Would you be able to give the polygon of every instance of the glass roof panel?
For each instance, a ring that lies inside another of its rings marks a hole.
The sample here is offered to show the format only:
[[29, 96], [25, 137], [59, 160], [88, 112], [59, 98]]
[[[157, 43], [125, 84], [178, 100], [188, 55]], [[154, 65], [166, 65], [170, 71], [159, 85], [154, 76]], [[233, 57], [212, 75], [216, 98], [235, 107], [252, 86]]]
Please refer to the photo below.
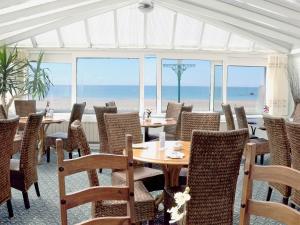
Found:
[[122, 8], [117, 10], [118, 39], [120, 47], [143, 47], [144, 45], [144, 14], [139, 11], [136, 4], [130, 6]]
[[229, 35], [229, 32], [226, 31], [216, 27], [209, 24], [205, 24], [202, 38], [201, 47], [205, 49], [224, 49], [227, 43]]
[[148, 14], [147, 15], [147, 43], [146, 43], [148, 46], [164, 48], [170, 48], [171, 46], [172, 38], [173, 26], [174, 12], [165, 8], [160, 7], [156, 5], [153, 11]]
[[88, 45], [86, 38], [86, 34], [83, 21], [80, 21], [61, 28], [61, 33], [63, 42], [66, 47], [87, 47]]
[[202, 31], [203, 23], [198, 20], [192, 18], [178, 13], [177, 17], [177, 21], [175, 35], [174, 43], [175, 47], [198, 47], [200, 43], [200, 40]]
[[32, 43], [30, 39], [26, 39], [22, 41], [19, 41], [16, 46], [19, 47], [33, 47]]
[[59, 47], [59, 42], [56, 29], [48, 32], [42, 34], [35, 37], [37, 44], [38, 47]]
[[243, 38], [235, 34], [232, 34], [229, 41], [228, 45], [228, 49], [231, 50], [250, 50], [253, 45], [253, 42]]
[[88, 24], [89, 32], [91, 40], [93, 46], [110, 47], [114, 46], [115, 44], [114, 23], [114, 18], [113, 12], [110, 12], [88, 19]]

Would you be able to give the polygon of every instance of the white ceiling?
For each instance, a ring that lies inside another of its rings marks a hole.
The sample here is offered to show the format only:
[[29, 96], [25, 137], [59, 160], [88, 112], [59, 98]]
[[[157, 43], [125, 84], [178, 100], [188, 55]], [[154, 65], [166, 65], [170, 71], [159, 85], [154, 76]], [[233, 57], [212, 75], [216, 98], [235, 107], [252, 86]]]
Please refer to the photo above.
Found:
[[170, 0], [154, 0], [154, 10], [148, 14], [141, 13], [137, 8], [137, 0], [21, 0], [0, 0], [0, 43], [10, 44], [22, 47], [77, 48], [119, 48], [178, 49], [259, 52], [277, 52], [288, 53], [295, 49], [300, 48], [300, 1], [296, 0]]

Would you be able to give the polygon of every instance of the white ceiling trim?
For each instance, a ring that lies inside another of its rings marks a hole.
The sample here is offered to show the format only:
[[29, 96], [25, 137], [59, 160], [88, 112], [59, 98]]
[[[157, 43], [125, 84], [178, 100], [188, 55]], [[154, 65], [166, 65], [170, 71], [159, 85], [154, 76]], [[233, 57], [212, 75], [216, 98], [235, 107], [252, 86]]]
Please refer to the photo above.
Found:
[[17, 5], [18, 4], [24, 3], [28, 0], [1, 0], [0, 3], [0, 8], [5, 8]]

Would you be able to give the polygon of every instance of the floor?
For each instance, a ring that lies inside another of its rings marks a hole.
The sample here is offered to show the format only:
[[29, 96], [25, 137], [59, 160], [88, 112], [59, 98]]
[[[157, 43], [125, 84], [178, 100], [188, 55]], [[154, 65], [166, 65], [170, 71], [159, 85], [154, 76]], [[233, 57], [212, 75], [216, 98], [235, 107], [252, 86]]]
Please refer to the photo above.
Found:
[[[15, 216], [11, 219], [8, 218], [6, 204], [0, 205], [0, 224], [16, 224], [45, 225], [60, 224], [59, 201], [58, 183], [57, 176], [56, 155], [51, 153], [51, 163], [44, 163], [38, 166], [39, 183], [41, 196], [39, 199], [35, 193], [34, 187], [30, 188], [29, 195], [31, 208], [25, 211], [21, 192], [12, 189], [12, 202]], [[70, 191], [79, 190], [84, 187], [87, 187], [88, 182], [86, 173], [82, 173], [68, 177], [66, 184], [67, 192]], [[69, 211], [69, 224], [74, 224], [90, 217], [90, 205], [85, 205]], [[234, 207], [234, 224], [237, 225], [239, 222], [239, 215], [242, 180], [243, 172], [242, 174], [243, 165], [241, 164], [239, 177], [237, 187], [236, 199]], [[268, 187], [266, 183], [260, 182], [255, 182], [253, 195], [255, 199], [265, 199]], [[252, 217], [252, 224], [280, 224], [267, 219], [256, 217]], [[110, 184], [110, 170], [104, 170], [100, 177], [101, 184]], [[272, 196], [272, 201], [280, 201], [280, 195], [275, 192]], [[162, 224], [162, 215], [160, 211], [155, 224]], [[268, 158], [265, 162], [268, 163]]]

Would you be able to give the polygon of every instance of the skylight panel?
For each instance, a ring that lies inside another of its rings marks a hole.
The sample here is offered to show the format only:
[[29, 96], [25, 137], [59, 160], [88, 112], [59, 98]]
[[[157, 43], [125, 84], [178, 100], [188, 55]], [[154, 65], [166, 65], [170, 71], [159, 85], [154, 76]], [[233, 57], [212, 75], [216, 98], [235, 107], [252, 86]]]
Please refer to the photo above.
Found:
[[59, 47], [59, 42], [56, 30], [53, 30], [42, 34], [35, 37], [37, 44], [38, 47]]
[[201, 44], [201, 48], [206, 49], [224, 49], [226, 45], [228, 40], [229, 32], [226, 31], [216, 27], [209, 24], [205, 24], [203, 32], [202, 40]]
[[172, 38], [173, 26], [174, 12], [170, 10], [160, 7], [156, 5], [151, 13], [147, 14], [147, 45], [154, 47], [167, 48], [171, 47]]
[[202, 31], [203, 23], [198, 20], [192, 18], [178, 13], [177, 17], [177, 21], [175, 34], [174, 45], [177, 47], [198, 47], [200, 43], [200, 40]]
[[68, 47], [87, 47], [88, 45], [86, 38], [86, 35], [83, 21], [80, 21], [67, 26], [61, 28], [62, 39], [65, 46]]
[[29, 39], [24, 39], [26, 40], [19, 41], [16, 46], [19, 47], [33, 47], [32, 44], [31, 40]]
[[243, 38], [235, 34], [232, 34], [229, 41], [228, 45], [228, 49], [233, 50], [251, 50], [252, 45], [253, 47], [253, 42], [249, 40]]
[[117, 24], [118, 36], [119, 46], [122, 47], [143, 47], [144, 45], [144, 14], [139, 11], [136, 4], [134, 4], [117, 10]]
[[93, 46], [104, 47], [111, 47], [115, 45], [114, 21], [114, 16], [112, 11], [107, 13], [88, 19], [88, 25], [91, 41]]

